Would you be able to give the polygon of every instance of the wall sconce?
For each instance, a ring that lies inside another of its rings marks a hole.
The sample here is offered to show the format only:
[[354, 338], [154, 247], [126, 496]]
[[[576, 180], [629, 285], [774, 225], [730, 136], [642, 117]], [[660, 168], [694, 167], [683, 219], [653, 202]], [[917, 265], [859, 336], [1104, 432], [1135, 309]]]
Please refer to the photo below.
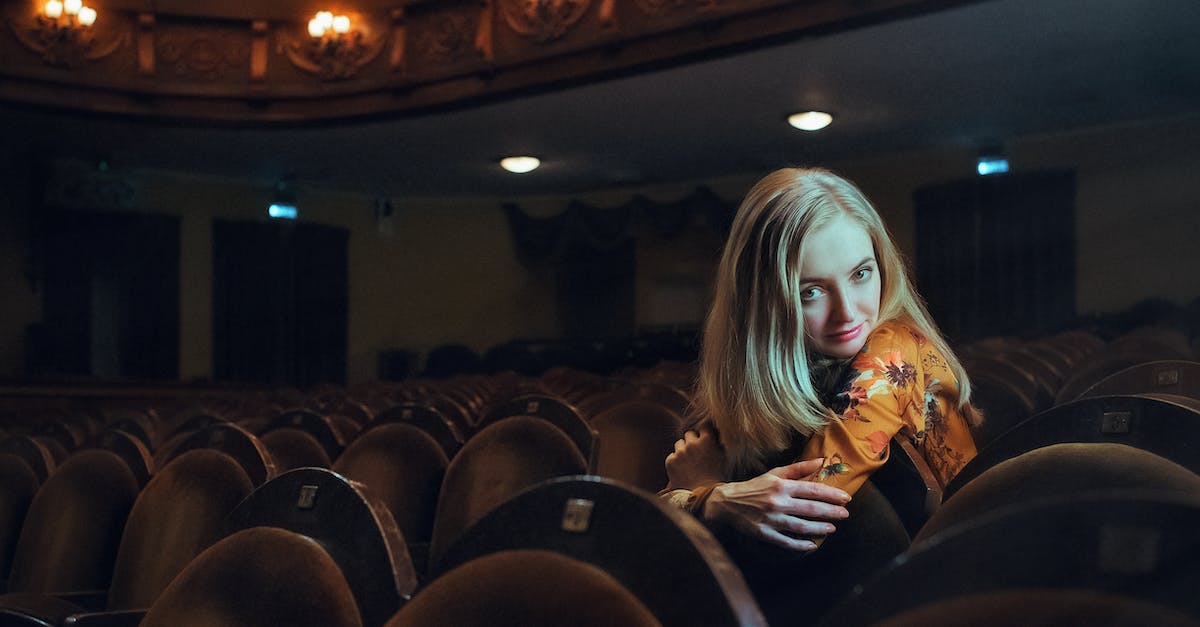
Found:
[[124, 41], [124, 37], [117, 37], [101, 44], [93, 27], [98, 17], [96, 9], [83, 5], [83, 0], [47, 0], [31, 23], [21, 26], [14, 26], [14, 32], [22, 43], [42, 56], [43, 60], [50, 65], [72, 67], [78, 66], [85, 60], [93, 60], [112, 54]]
[[293, 41], [283, 47], [288, 57], [296, 67], [318, 76], [324, 80], [340, 80], [352, 78], [360, 68], [375, 58], [383, 48], [384, 38], [371, 43], [361, 28], [356, 28], [348, 15], [337, 15], [329, 11], [320, 11], [308, 21], [307, 28], [308, 39], [300, 41]]

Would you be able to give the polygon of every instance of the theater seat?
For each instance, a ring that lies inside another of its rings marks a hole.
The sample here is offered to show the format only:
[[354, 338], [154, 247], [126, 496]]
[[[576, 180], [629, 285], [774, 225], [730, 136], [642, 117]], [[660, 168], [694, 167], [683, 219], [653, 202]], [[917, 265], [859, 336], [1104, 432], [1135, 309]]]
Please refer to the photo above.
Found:
[[315, 467], [330, 468], [331, 460], [326, 450], [314, 436], [304, 431], [288, 427], [274, 428], [258, 437], [269, 452], [278, 472], [282, 472], [303, 467]]
[[105, 590], [109, 587], [113, 566], [124, 524], [138, 493], [137, 479], [123, 460], [111, 451], [90, 448], [72, 455], [42, 484], [28, 509], [14, 556], [8, 592], [48, 594], [58, 592], [91, 591]]
[[146, 609], [171, 580], [189, 561], [223, 535], [225, 518], [252, 490], [250, 479], [236, 461], [222, 452], [210, 449], [196, 449], [180, 455], [159, 472], [142, 491], [134, 505], [126, 524], [117, 557], [107, 604], [108, 610]]
[[[386, 507], [366, 491], [363, 486], [326, 469], [304, 468], [287, 472], [261, 486], [239, 504], [227, 519], [227, 531], [232, 534], [256, 527], [271, 527], [301, 535], [317, 543], [332, 558], [334, 570], [349, 588], [363, 625], [370, 627], [381, 625], [411, 596], [417, 585], [417, 576], [400, 531]], [[269, 624], [287, 625], [292, 623], [278, 622]], [[272, 589], [270, 594], [283, 594]]]
[[38, 479], [32, 468], [16, 455], [0, 454], [0, 595], [6, 590], [14, 551], [25, 516], [39, 486]]
[[871, 482], [887, 500], [903, 524], [909, 536], [914, 536], [941, 505], [942, 497], [942, 486], [927, 461], [904, 434], [896, 434], [889, 443], [890, 449], [888, 460], [870, 476]]
[[599, 446], [596, 474], [617, 480], [650, 492], [658, 492], [668, 483], [664, 462], [679, 435], [682, 420], [679, 415], [663, 406], [647, 400], [630, 400], [611, 407], [592, 418], [591, 425], [598, 432]]
[[133, 472], [138, 481], [139, 486], [145, 486], [154, 470], [152, 456], [142, 440], [130, 433], [113, 429], [110, 429], [99, 435], [95, 443], [95, 447], [104, 449], [115, 453], [123, 459]]
[[252, 527], [229, 536], [210, 547], [189, 563], [160, 596], [140, 623], [141, 627], [278, 627], [363, 627], [354, 596], [334, 559], [317, 541], [297, 533], [273, 527]]
[[540, 418], [553, 424], [569, 437], [584, 457], [590, 471], [594, 470], [597, 459], [597, 434], [576, 409], [561, 399], [544, 394], [526, 394], [494, 405], [474, 427], [474, 434], [501, 420], [516, 416], [528, 416]]
[[950, 499], [955, 492], [972, 479], [998, 463], [1037, 448], [1067, 442], [1103, 442], [1128, 445], [1148, 451], [1176, 462], [1195, 472], [1200, 472], [1200, 450], [1194, 443], [1200, 440], [1200, 411], [1189, 404], [1195, 401], [1161, 395], [1143, 394], [1139, 395], [1097, 397], [1079, 400], [1044, 411], [1017, 425], [981, 449], [945, 487], [942, 500]]
[[551, 551], [537, 550], [509, 550], [490, 554], [468, 562], [433, 581], [386, 623], [386, 627], [556, 627], [566, 625], [581, 627], [652, 627], [662, 625], [641, 601], [611, 576], [596, 566]]
[[[358, 425], [354, 424], [343, 427], [339, 427], [332, 418], [308, 409], [293, 409], [279, 413], [264, 430], [263, 435], [277, 429], [286, 428], [298, 430], [309, 434], [323, 447], [328, 458], [333, 461], [338, 456], [344, 448], [349, 435], [357, 431]], [[354, 429], [350, 434], [342, 432], [343, 428], [347, 430]]]
[[354, 440], [333, 465], [334, 471], [365, 485], [368, 492], [387, 505], [408, 543], [426, 543], [430, 541], [439, 492], [448, 462], [446, 455], [436, 441], [425, 431], [411, 424], [397, 422], [377, 424]]
[[957, 627], [965, 624], [974, 627], [1009, 627], [1017, 624], [1026, 627], [1056, 627], [1064, 625], [1102, 625], [1108, 627], [1196, 627], [1197, 620], [1179, 611], [1153, 603], [1112, 594], [1101, 594], [1085, 591], [1048, 588], [1032, 588], [981, 593], [932, 602], [906, 611], [877, 623], [874, 627]]
[[[225, 454], [209, 449], [197, 449], [179, 456], [153, 478], [140, 493], [126, 521], [107, 594], [94, 595], [108, 600], [99, 604], [73, 594], [60, 594], [61, 600], [26, 594], [17, 599], [5, 598], [0, 604], [19, 611], [26, 618], [21, 624], [68, 624], [95, 625], [100, 619], [111, 625], [136, 623], [136, 617], [146, 610], [177, 573], [194, 557], [223, 534], [226, 515], [251, 491], [250, 481], [238, 463]], [[88, 612], [102, 607], [103, 613]]]
[[277, 475], [275, 464], [269, 452], [260, 439], [244, 428], [230, 422], [214, 422], [208, 426], [190, 433], [167, 454], [160, 458], [156, 455], [155, 461], [156, 467], [163, 467], [175, 458], [191, 450], [200, 449], [214, 449], [225, 453], [237, 461], [246, 472], [254, 486], [259, 486]]
[[[847, 597], [818, 623], [822, 627], [872, 625], [928, 604], [972, 595], [1044, 589], [1082, 591], [1109, 597], [1125, 597], [1164, 607], [1179, 615], [1200, 616], [1200, 569], [1196, 569], [1196, 555], [1200, 554], [1200, 495], [1138, 491], [1078, 494], [1001, 507], [963, 524], [952, 526], [917, 543]], [[1068, 624], [1094, 624], [1071, 620]]]
[[1098, 396], [1146, 393], [1168, 394], [1200, 399], [1200, 361], [1163, 360], [1140, 364], [1123, 369], [1101, 380], [1080, 394], [1079, 398], [1086, 398]]
[[41, 440], [28, 436], [12, 436], [0, 441], [0, 454], [14, 455], [24, 461], [34, 473], [39, 483], [44, 482], [54, 470], [57, 464], [56, 458], [45, 444]]
[[943, 530], [1006, 506], [1043, 499], [1050, 499], [1088, 492], [1105, 492], [1117, 490], [1170, 491], [1200, 495], [1200, 476], [1177, 464], [1152, 453], [1126, 445], [1109, 443], [1063, 443], [1035, 449], [1000, 463], [968, 482], [941, 506], [915, 537], [913, 541], [921, 541]]
[[463, 444], [464, 436], [457, 426], [433, 407], [423, 404], [410, 402], [394, 406], [380, 413], [374, 424], [380, 424], [392, 422], [401, 422], [411, 424], [425, 431], [438, 442], [448, 459], [454, 457]]
[[584, 474], [587, 470], [587, 462], [570, 438], [547, 420], [527, 416], [514, 416], [499, 421], [484, 429], [468, 440], [449, 465], [441, 486], [430, 547], [429, 566], [434, 566], [441, 555], [461, 533], [488, 512], [522, 490], [547, 479], [559, 476]]
[[658, 497], [594, 475], [553, 478], [529, 488], [497, 507], [463, 533], [431, 574], [435, 582], [444, 574], [494, 552], [516, 550], [552, 551], [593, 565], [612, 576], [633, 595], [664, 625], [703, 625], [707, 627], [766, 625], [765, 621], [741, 574], [712, 533], [691, 515], [662, 502]]

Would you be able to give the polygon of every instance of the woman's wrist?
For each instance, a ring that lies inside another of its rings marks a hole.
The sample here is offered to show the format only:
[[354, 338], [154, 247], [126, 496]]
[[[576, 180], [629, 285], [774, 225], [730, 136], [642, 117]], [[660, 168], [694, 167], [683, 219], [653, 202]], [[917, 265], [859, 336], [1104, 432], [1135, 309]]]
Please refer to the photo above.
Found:
[[722, 482], [717, 482], [703, 488], [703, 492], [699, 494], [693, 493], [693, 504], [691, 510], [698, 518], [708, 523], [716, 523], [719, 516], [719, 507], [713, 508], [714, 503], [719, 502], [721, 497], [717, 496], [719, 489], [726, 483]]

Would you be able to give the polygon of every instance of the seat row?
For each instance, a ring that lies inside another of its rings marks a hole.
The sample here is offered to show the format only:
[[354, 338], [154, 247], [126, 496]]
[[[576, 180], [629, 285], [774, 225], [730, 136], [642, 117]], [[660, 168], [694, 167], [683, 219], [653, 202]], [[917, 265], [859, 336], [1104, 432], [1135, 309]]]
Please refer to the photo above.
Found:
[[[1188, 519], [1191, 503], [1161, 504], [1158, 489], [1168, 485], [1177, 485], [1169, 499], [1185, 499], [1200, 493], [1179, 477], [1193, 477], [1198, 467], [1195, 452], [1187, 443], [1197, 441], [1194, 434], [1198, 423], [1196, 405], [1185, 398], [1150, 394], [1113, 397], [1093, 397], [1059, 406], [1028, 419], [981, 448], [980, 454], [947, 489], [945, 494], [921, 493], [920, 474], [919, 455], [893, 455], [894, 460], [910, 464], [897, 467], [896, 474], [918, 490], [896, 490], [896, 484], [888, 486], [879, 475], [880, 486], [870, 486], [855, 498], [852, 522], [867, 522], [861, 528], [839, 527], [839, 533], [813, 558], [799, 564], [782, 562], [770, 564], [777, 556], [765, 555], [755, 547], [737, 547], [737, 540], [724, 537], [720, 547], [732, 570], [745, 573], [744, 580], [753, 585], [756, 576], [773, 571], [763, 565], [782, 568], [787, 572], [816, 572], [820, 577], [795, 577], [798, 587], [781, 591], [779, 599], [763, 598], [751, 602], [756, 613], [760, 607], [773, 617], [781, 614], [771, 603], [788, 603], [796, 594], [820, 592], [817, 596], [828, 601], [829, 616], [837, 617], [848, 606], [875, 605], [872, 599], [833, 604], [843, 593], [861, 584], [863, 591], [874, 587], [866, 584], [899, 567], [892, 559], [900, 553], [899, 562], [916, 562], [916, 555], [944, 544], [951, 530], [977, 524], [980, 515], [989, 515], [1007, 507], [1031, 507], [1041, 513], [1022, 513], [1026, 517], [1012, 520], [1032, 520], [1037, 516], [1070, 517], [1070, 507], [1059, 511], [1051, 506], [1094, 490], [1115, 492], [1105, 497], [1118, 499], [1119, 503], [1082, 504], [1074, 506], [1085, 512], [1106, 506], [1113, 511], [1137, 511], [1144, 506]], [[587, 452], [586, 438], [572, 437], [569, 429], [549, 418], [559, 406], [574, 407], [560, 398], [534, 396], [509, 399], [519, 408], [518, 417], [492, 418], [486, 411], [466, 424], [468, 436], [454, 455], [448, 455], [443, 481], [450, 478], [450, 467], [461, 458], [461, 467], [475, 470], [458, 474], [468, 479], [461, 486], [445, 491], [468, 495], [462, 501], [468, 504], [459, 512], [452, 539], [424, 547], [429, 558], [422, 557], [420, 545], [407, 556], [417, 583], [413, 606], [425, 590], [435, 590], [434, 584], [457, 566], [465, 566], [464, 558], [456, 556], [461, 552], [476, 553], [503, 551], [544, 550], [560, 553], [565, 544], [532, 547], [518, 546], [531, 540], [504, 540], [522, 527], [517, 517], [497, 525], [490, 535], [476, 529], [488, 529], [487, 520], [521, 499], [522, 490], [557, 475], [572, 475], [596, 470], [588, 464], [604, 458]], [[164, 454], [161, 445], [155, 455], [171, 459], [154, 476], [165, 472], [166, 468], [195, 451], [234, 451], [229, 434], [253, 432], [229, 421], [218, 421], [190, 434], [194, 444], [177, 448], [174, 458]], [[398, 408], [395, 423], [376, 415], [333, 462], [334, 468], [363, 437], [390, 424], [404, 425], [408, 433], [418, 433], [441, 448], [434, 437], [410, 421], [429, 406], [413, 403]], [[1160, 563], [1182, 576], [1193, 577], [1196, 571], [1178, 568], [1178, 563], [1139, 556], [1159, 545], [1135, 544], [1126, 549], [1128, 559], [1138, 558], [1155, 565], [1138, 572], [1154, 572]], [[1042, 495], [1047, 502], [1022, 502], [1021, 495], [1038, 492], [1024, 488], [1022, 482], [1040, 486], [1045, 476], [1074, 478], [1052, 483], [1056, 489]], [[1195, 610], [1169, 595], [1138, 600], [1154, 611], [1166, 608], [1166, 613]], [[548, 471], [540, 470], [546, 451], [573, 450], [575, 454], [565, 456], [573, 461]], [[918, 517], [908, 521], [901, 517], [896, 494], [916, 494]], [[950, 587], [958, 597], [982, 596], [989, 600], [1016, 584], [999, 584], [1001, 592]], [[1090, 590], [1079, 571], [1062, 576], [1069, 594]], [[1015, 465], [1024, 469], [1017, 483], [994, 480], [997, 470]], [[1098, 560], [1109, 545], [1085, 545], [1074, 558]], [[1165, 472], [1137, 457], [1141, 454], [1181, 467], [1183, 473]], [[492, 454], [473, 455], [472, 451], [487, 450], [480, 442], [510, 442], [509, 448], [492, 448]], [[934, 560], [959, 559], [970, 553], [970, 541], [957, 550]], [[1107, 537], [1120, 531], [1121, 523], [1101, 517], [1111, 523], [1095, 537]], [[987, 485], [989, 481], [1002, 487], [979, 492], [986, 497], [969, 497], [972, 486]], [[305, 426], [292, 420], [279, 420], [283, 414], [268, 422], [279, 428]], [[618, 533], [637, 536], [640, 527], [631, 519]], [[506, 462], [523, 469], [509, 476], [495, 470]], [[869, 624], [849, 613], [850, 618], [833, 620], [828, 624]], [[493, 566], [471, 566], [479, 572], [504, 572], [511, 566]], [[564, 525], [568, 517], [565, 501], [557, 512], [555, 524]], [[1096, 579], [1117, 577], [1097, 567], [1086, 571]], [[389, 514], [411, 510], [411, 504], [383, 507]], [[382, 501], [371, 494], [369, 478], [358, 488], [371, 500]], [[254, 487], [269, 483], [275, 475], [264, 469], [262, 482], [249, 481]], [[809, 604], [808, 619], [826, 612], [817, 604]], [[915, 596], [908, 600], [937, 605], [944, 600]], [[1113, 472], [1086, 472], [1090, 467], [1108, 464]], [[1062, 449], [1072, 452], [1064, 458], [1050, 456], [1048, 452]], [[1037, 567], [1038, 562], [1031, 555], [1021, 556], [1027, 566]], [[1168, 524], [1152, 532], [1160, 535], [1174, 533]], [[1139, 478], [1131, 484], [1113, 483], [1119, 477]], [[391, 517], [404, 538], [400, 514]], [[391, 444], [380, 447], [382, 453], [404, 447]], [[1187, 542], [1171, 544], [1172, 549], [1189, 550]], [[1071, 524], [1086, 526], [1086, 522], [1062, 523], [1059, 529], [1069, 529]], [[632, 590], [632, 584], [618, 577], [619, 586]], [[408, 550], [419, 544], [406, 540], [399, 542]], [[476, 456], [488, 462], [475, 465], [467, 462]], [[603, 574], [612, 575], [612, 565], [599, 567]], [[510, 556], [518, 569], [523, 554]], [[914, 576], [911, 572], [895, 576], [903, 581]], [[580, 421], [591, 428], [597, 416], [590, 416], [591, 420]], [[1171, 577], [1164, 575], [1169, 582], [1163, 589], [1174, 590]], [[534, 441], [533, 453], [520, 447]], [[443, 595], [451, 599], [470, 592], [462, 592]], [[274, 454], [259, 442], [268, 459]], [[1048, 587], [1031, 580], [1030, 585], [1039, 589]], [[893, 441], [894, 451], [903, 447], [903, 442]], [[661, 622], [661, 609], [650, 613]], [[581, 560], [596, 567], [596, 558]], [[1133, 503], [1147, 500], [1155, 502], [1147, 506]], [[1104, 460], [1131, 460], [1126, 464]], [[633, 492], [643, 498], [653, 498], [641, 492]], [[611, 585], [604, 590], [617, 595]], [[913, 610], [902, 601], [891, 601]], [[1078, 484], [1081, 477], [1092, 483]], [[272, 430], [261, 432], [264, 440]], [[458, 546], [476, 546], [469, 551]], [[1118, 489], [1135, 490], [1119, 494]], [[480, 541], [470, 539], [482, 533]], [[979, 505], [954, 505], [975, 502]], [[636, 611], [629, 620], [635, 623]], [[633, 596], [647, 604], [637, 593]], [[626, 490], [623, 484], [611, 484]], [[577, 589], [572, 585], [564, 593]], [[535, 431], [546, 436], [532, 436]], [[596, 451], [594, 438], [591, 451]], [[997, 524], [1001, 530], [1006, 522]], [[537, 560], [547, 559], [539, 554]]]
[[1012, 426], [1037, 413], [1088, 396], [1142, 392], [1194, 396], [1200, 394], [1200, 367], [1185, 334], [1175, 329], [1160, 327], [1141, 327], [1108, 341], [1082, 329], [1033, 340], [1003, 337], [977, 341], [959, 348], [958, 352], [971, 379], [973, 400], [984, 412], [986, 420], [974, 433], [977, 445], [982, 446]]

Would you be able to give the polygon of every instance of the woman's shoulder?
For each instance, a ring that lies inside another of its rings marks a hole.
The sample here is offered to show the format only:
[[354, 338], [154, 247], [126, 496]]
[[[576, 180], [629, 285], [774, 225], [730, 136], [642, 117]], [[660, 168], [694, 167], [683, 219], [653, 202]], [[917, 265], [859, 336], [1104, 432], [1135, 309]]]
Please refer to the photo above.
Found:
[[905, 352], [918, 350], [926, 345], [926, 338], [916, 327], [903, 320], [889, 320], [880, 323], [870, 334], [862, 351], [875, 354], [900, 350]]
[[890, 320], [880, 324], [871, 334], [855, 362], [855, 366], [860, 369], [870, 365], [891, 364], [899, 368], [909, 365], [943, 381], [956, 379], [945, 357], [938, 347], [937, 342], [929, 341], [916, 325], [904, 320]]

